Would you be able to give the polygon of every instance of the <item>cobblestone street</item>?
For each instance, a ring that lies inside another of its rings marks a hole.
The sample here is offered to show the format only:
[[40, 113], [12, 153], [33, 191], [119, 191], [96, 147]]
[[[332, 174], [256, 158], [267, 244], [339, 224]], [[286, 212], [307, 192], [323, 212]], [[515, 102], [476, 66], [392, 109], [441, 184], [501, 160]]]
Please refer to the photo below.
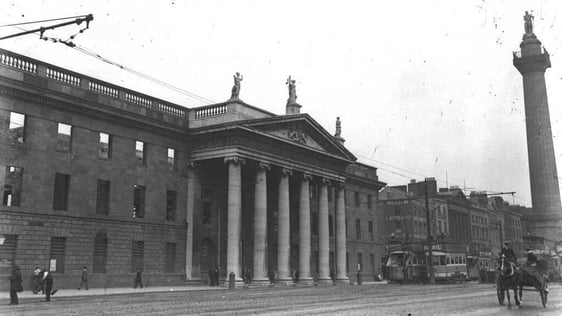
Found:
[[149, 290], [110, 289], [105, 295], [97, 289], [79, 292], [75, 290], [62, 290], [54, 296], [50, 303], [40, 302], [44, 297], [23, 295], [18, 306], [7, 306], [9, 302], [4, 292], [0, 298], [0, 315], [195, 315], [246, 315], [250, 314], [271, 315], [464, 315], [562, 315], [562, 288], [556, 284], [551, 284], [547, 307], [542, 307], [538, 292], [524, 291], [522, 308], [509, 309], [505, 306], [499, 306], [494, 284], [483, 284], [469, 283], [453, 285], [404, 285], [368, 284], [360, 286], [337, 286], [301, 288], [284, 287], [230, 290], [222, 289], [169, 289], [165, 292], [148, 292]]

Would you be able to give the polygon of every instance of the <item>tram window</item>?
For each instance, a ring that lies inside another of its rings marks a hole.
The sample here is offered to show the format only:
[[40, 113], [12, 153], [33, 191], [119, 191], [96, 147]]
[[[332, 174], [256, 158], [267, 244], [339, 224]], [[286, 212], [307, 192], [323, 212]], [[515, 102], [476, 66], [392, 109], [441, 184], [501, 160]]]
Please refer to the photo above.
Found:
[[446, 257], [444, 256], [440, 256], [440, 265], [446, 265]]
[[450, 257], [447, 257], [446, 259], [446, 263], [449, 264], [451, 263]]
[[455, 257], [455, 264], [459, 264], [459, 257]]
[[462, 261], [462, 264], [466, 264], [466, 258], [465, 257], [461, 257]]

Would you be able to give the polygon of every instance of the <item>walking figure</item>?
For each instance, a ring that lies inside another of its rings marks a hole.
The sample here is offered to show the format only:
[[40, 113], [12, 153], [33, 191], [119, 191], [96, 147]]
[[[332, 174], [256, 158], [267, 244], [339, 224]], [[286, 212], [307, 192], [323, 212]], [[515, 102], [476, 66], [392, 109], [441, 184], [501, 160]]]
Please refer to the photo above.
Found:
[[134, 280], [134, 287], [136, 290], [138, 284], [142, 290], [143, 286], [142, 281], [142, 277], [140, 268], [137, 268], [136, 272], [136, 276]]
[[53, 290], [52, 291], [53, 285], [53, 281], [52, 274], [46, 270], [42, 270], [42, 278], [44, 283], [46, 299], [45, 300], [46, 302], [50, 302], [50, 296], [55, 294], [58, 290], [57, 289]]
[[87, 291], [88, 289], [88, 275], [87, 266], [84, 266], [83, 269], [81, 277], [81, 283], [78, 289], [79, 290], [81, 289], [84, 284]]
[[33, 272], [33, 282], [34, 286], [33, 291], [32, 289], [33, 294], [37, 294], [40, 290], [44, 295], [44, 286], [42, 278], [42, 270], [38, 267], [37, 266]]
[[12, 272], [9, 278], [10, 284], [10, 297], [11, 301], [9, 305], [17, 305], [19, 304], [18, 297], [17, 293], [23, 291], [22, 282], [22, 275], [19, 266], [15, 265], [14, 264], [12, 271]]

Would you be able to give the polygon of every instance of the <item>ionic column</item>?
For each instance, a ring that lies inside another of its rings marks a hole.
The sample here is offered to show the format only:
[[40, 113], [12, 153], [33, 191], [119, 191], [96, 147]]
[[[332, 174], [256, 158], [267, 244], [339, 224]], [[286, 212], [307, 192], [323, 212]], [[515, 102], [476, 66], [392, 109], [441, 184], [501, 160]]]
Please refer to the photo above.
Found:
[[299, 277], [298, 284], [311, 284], [313, 280], [310, 274], [310, 260], [311, 248], [310, 201], [310, 195], [309, 188], [311, 179], [312, 181], [312, 176], [304, 173], [301, 185], [299, 207]]
[[337, 188], [336, 213], [336, 282], [339, 284], [349, 284], [349, 280], [346, 274], [346, 230], [345, 221], [346, 217], [345, 212], [345, 184], [340, 182]]
[[318, 283], [323, 284], [331, 284], [333, 283], [330, 276], [329, 259], [329, 227], [328, 204], [328, 186], [331, 182], [327, 179], [323, 179], [320, 186], [319, 199], [319, 241], [318, 239], [319, 247], [319, 274]]
[[240, 253], [241, 213], [242, 192], [241, 189], [241, 166], [244, 162], [244, 160], [237, 157], [225, 157], [225, 163], [228, 163], [228, 202], [227, 209], [228, 213], [227, 252], [227, 265], [226, 278], [225, 282], [228, 282], [229, 274], [234, 271], [236, 282], [243, 282], [240, 263]]
[[289, 191], [289, 177], [293, 173], [287, 169], [282, 169], [279, 186], [279, 190], [278, 225], [278, 276], [276, 281], [283, 283], [288, 283], [292, 281], [291, 274], [289, 268], [290, 244], [290, 214]]
[[192, 263], [193, 257], [193, 212], [195, 205], [195, 186], [198, 185], [198, 179], [196, 178], [195, 165], [192, 161], [191, 163], [188, 163], [187, 174], [187, 186], [186, 221], [187, 225], [185, 261], [185, 274], [186, 280], [190, 280], [193, 278], [192, 273], [193, 261]]
[[267, 276], [266, 258], [267, 244], [267, 173], [270, 169], [269, 164], [259, 163], [256, 176], [255, 189], [255, 203], [254, 226], [254, 267], [253, 284], [269, 284], [269, 280]]

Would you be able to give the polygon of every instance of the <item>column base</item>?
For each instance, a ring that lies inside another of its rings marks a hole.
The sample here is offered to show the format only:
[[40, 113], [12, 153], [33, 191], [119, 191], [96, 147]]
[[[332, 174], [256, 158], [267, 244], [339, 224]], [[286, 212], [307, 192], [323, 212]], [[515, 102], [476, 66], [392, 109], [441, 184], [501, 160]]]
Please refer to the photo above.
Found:
[[291, 278], [286, 278], [288, 279], [279, 279], [275, 280], [275, 284], [278, 285], [282, 285], [286, 286], [295, 284]]
[[332, 279], [330, 278], [319, 278], [317, 282], [318, 285], [333, 285], [334, 283]]
[[315, 284], [314, 280], [310, 277], [306, 278], [300, 278], [297, 283], [300, 286], [311, 286]]
[[267, 287], [271, 285], [271, 281], [270, 283], [269, 279], [253, 279], [251, 283], [247, 286], [250, 288], [258, 288]]
[[336, 279], [335, 284], [340, 285], [349, 285], [350, 283], [349, 279], [347, 278], [339, 278], [341, 279]]
[[[245, 286], [244, 280], [242, 279], [235, 279], [234, 283], [234, 287], [237, 288], [244, 288]], [[229, 288], [230, 284], [229, 279], [225, 279], [223, 285], [223, 287]]]

